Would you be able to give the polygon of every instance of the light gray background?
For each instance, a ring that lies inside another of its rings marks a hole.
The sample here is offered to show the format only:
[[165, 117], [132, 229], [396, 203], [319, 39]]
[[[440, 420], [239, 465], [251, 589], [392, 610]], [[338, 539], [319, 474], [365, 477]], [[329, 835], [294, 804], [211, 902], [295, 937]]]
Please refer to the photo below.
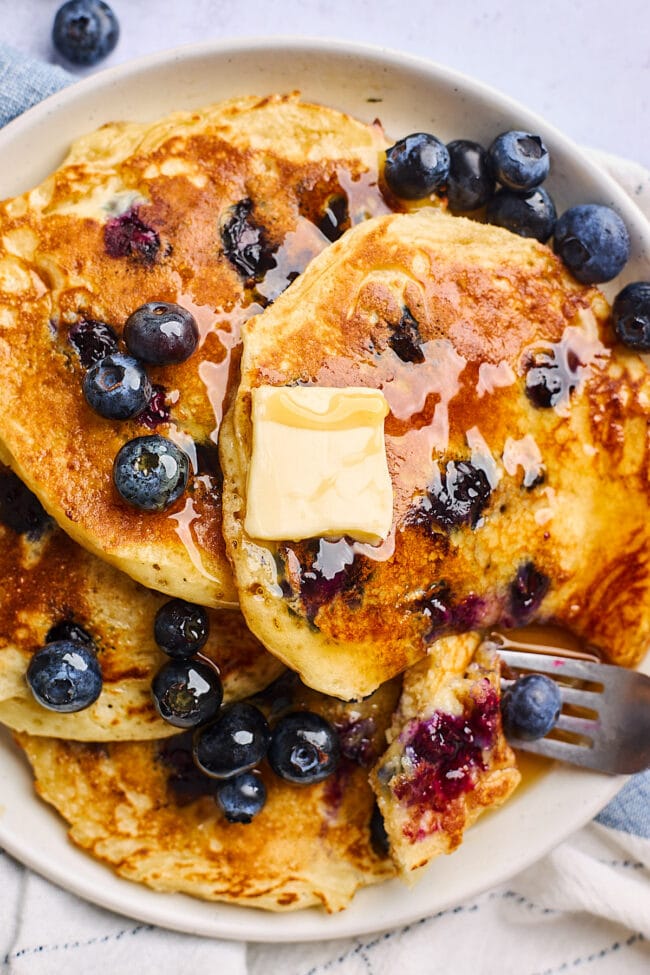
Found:
[[[331, 37], [390, 47], [432, 59], [484, 81], [526, 104], [579, 142], [650, 165], [650, 0], [536, 0], [326, 0], [117, 0], [110, 0], [123, 28], [117, 49], [99, 68], [173, 46], [217, 38], [292, 35]], [[0, 39], [46, 60], [55, 60], [50, 41], [51, 23], [61, 0], [0, 0]]]

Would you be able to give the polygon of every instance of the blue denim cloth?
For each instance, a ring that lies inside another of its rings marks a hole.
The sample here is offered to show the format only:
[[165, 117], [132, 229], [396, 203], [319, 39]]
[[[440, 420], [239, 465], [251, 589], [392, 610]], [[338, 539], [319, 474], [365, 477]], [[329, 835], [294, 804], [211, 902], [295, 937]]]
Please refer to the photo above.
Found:
[[39, 61], [25, 55], [6, 45], [0, 43], [0, 126], [5, 124], [30, 107], [74, 81], [74, 77], [62, 68]]
[[[74, 81], [74, 77], [63, 69], [28, 57], [6, 45], [0, 44], [0, 127], [28, 108]], [[617, 796], [597, 817], [597, 821], [607, 826], [650, 839], [650, 770], [632, 778]]]

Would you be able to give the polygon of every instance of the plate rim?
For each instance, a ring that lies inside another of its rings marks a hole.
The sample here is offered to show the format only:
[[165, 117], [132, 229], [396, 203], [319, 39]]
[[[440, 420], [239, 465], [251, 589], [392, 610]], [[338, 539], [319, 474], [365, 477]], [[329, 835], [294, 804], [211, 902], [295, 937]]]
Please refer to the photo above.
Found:
[[[473, 98], [483, 99], [530, 124], [535, 124], [595, 180], [625, 218], [637, 226], [645, 217], [614, 179], [597, 165], [569, 138], [551, 124], [509, 96], [483, 82], [431, 60], [383, 46], [309, 36], [281, 35], [266, 37], [236, 37], [185, 45], [132, 59], [76, 81], [32, 107], [0, 129], [0, 158], [8, 145], [39, 125], [42, 120], [99, 91], [126, 83], [130, 79], [172, 63], [264, 52], [269, 55], [281, 52], [310, 53], [368, 59], [388, 71], [401, 68], [424, 72], [437, 84], [456, 85]], [[118, 894], [104, 897], [102, 891], [90, 890], [87, 884], [35, 854], [7, 826], [6, 816], [0, 810], [0, 844], [17, 859], [36, 872], [87, 901], [134, 919], [188, 933], [227, 939], [272, 942], [322, 941], [370, 934], [413, 922], [459, 902], [457, 897], [439, 900], [433, 907], [420, 906], [398, 915], [396, 922], [390, 925], [359, 919], [351, 909], [332, 916], [311, 907], [301, 912], [276, 914], [236, 905], [210, 904], [215, 916], [214, 923], [179, 921], [154, 907], [157, 901], [177, 898], [204, 905], [185, 895], [161, 894], [114, 875], [110, 867], [90, 861], [142, 896], [143, 908], [130, 902], [126, 910]], [[589, 782], [589, 802], [575, 806], [573, 816], [545, 842], [537, 844], [529, 855], [520, 857], [515, 870], [509, 860], [501, 871], [494, 870], [482, 881], [469, 887], [464, 897], [473, 897], [513, 876], [545, 855], [593, 817], [625, 784], [627, 777], [608, 778], [580, 771], [576, 774], [583, 783]], [[386, 889], [386, 883], [358, 891], [353, 903], [363, 898], [365, 893]], [[313, 914], [313, 923], [291, 924], [296, 917]], [[65, 830], [62, 820], [50, 806], [43, 805], [49, 815], [56, 818], [59, 828]], [[641, 232], [645, 248], [650, 253], [650, 233]], [[242, 923], [233, 922], [230, 912], [244, 913]], [[88, 861], [91, 856], [72, 846], [74, 853]], [[569, 776], [564, 767], [559, 774]], [[396, 879], [387, 884], [400, 884]]]

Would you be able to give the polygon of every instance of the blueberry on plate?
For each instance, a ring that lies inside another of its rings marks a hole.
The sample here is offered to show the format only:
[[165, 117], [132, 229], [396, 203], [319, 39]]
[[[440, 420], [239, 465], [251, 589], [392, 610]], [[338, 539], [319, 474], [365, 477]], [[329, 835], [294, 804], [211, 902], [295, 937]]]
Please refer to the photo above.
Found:
[[537, 186], [545, 180], [550, 171], [550, 157], [545, 144], [539, 136], [517, 130], [510, 130], [498, 135], [489, 148], [488, 153], [493, 173], [500, 184], [512, 190], [525, 191]]
[[137, 359], [121, 353], [114, 353], [102, 359], [90, 368], [83, 378], [83, 392], [88, 403], [95, 412], [108, 419], [125, 420], [136, 416], [145, 409], [152, 395], [151, 384], [143, 367]]
[[218, 713], [223, 697], [223, 690], [221, 682], [215, 670], [207, 664], [185, 660], [172, 660], [159, 670], [152, 681], [152, 692], [155, 705], [161, 717], [175, 727], [184, 728], [193, 728], [210, 720]]
[[487, 204], [486, 217], [489, 223], [506, 229], [522, 237], [533, 238], [545, 243], [553, 233], [557, 216], [555, 206], [548, 192], [542, 187], [537, 187], [524, 193], [516, 193], [507, 189], [500, 189]]
[[282, 778], [295, 783], [308, 784], [318, 782], [328, 777], [337, 768], [340, 757], [340, 745], [338, 735], [330, 723], [320, 715], [307, 711], [289, 713], [279, 720], [274, 729], [268, 755], [269, 762], [275, 773]]
[[228, 822], [247, 824], [262, 810], [266, 801], [266, 789], [262, 778], [253, 772], [247, 771], [232, 778], [219, 783], [216, 793], [216, 799]]
[[573, 207], [563, 213], [556, 222], [554, 234], [554, 250], [577, 280], [585, 284], [603, 283], [613, 279], [622, 269], [629, 258], [630, 242], [628, 231], [621, 217], [611, 207], [595, 204], [587, 204]]
[[194, 761], [204, 774], [216, 778], [227, 779], [250, 770], [264, 758], [269, 747], [270, 733], [266, 719], [260, 710], [248, 702], [237, 702], [226, 707], [215, 721], [198, 731], [195, 736], [193, 748]]
[[37, 540], [52, 523], [50, 518], [38, 499], [9, 468], [0, 468], [0, 522], [18, 534], [25, 535], [32, 540]]
[[110, 54], [117, 44], [119, 37], [119, 24], [113, 10], [102, 0], [69, 0], [60, 7], [55, 16], [52, 32], [52, 41], [57, 51], [71, 63], [81, 66], [92, 66]]
[[495, 182], [486, 150], [478, 143], [467, 140], [457, 140], [447, 144], [450, 160], [447, 184], [447, 197], [450, 208], [457, 212], [466, 212], [475, 210], [485, 205], [494, 192]]
[[385, 158], [384, 177], [389, 188], [397, 197], [410, 200], [424, 199], [446, 183], [449, 172], [450, 159], [447, 147], [436, 137], [427, 133], [415, 133], [405, 137], [386, 150]]
[[154, 637], [159, 647], [171, 657], [186, 658], [196, 654], [206, 643], [209, 633], [209, 615], [204, 607], [179, 599], [173, 599], [162, 606], [156, 614], [154, 624]]
[[186, 488], [189, 476], [189, 457], [174, 443], [158, 433], [129, 440], [120, 450], [115, 459], [113, 469], [113, 480], [118, 493], [128, 503], [139, 509], [149, 511], [162, 511], [178, 499]]
[[88, 707], [99, 697], [102, 689], [102, 676], [95, 652], [87, 646], [77, 641], [67, 640], [60, 640], [44, 646], [34, 654], [27, 669], [27, 682], [36, 700], [44, 707], [50, 710], [67, 713], [79, 711]]
[[506, 737], [527, 740], [535, 740], [544, 736], [556, 725], [561, 709], [561, 697], [557, 684], [548, 677], [538, 674], [528, 674], [516, 680], [504, 693], [501, 703], [503, 726]]
[[637, 351], [646, 352], [650, 351], [650, 282], [638, 281], [629, 284], [616, 296], [612, 311], [613, 323], [618, 339], [629, 348]]
[[169, 365], [184, 362], [190, 357], [197, 347], [199, 336], [198, 326], [194, 317], [188, 310], [177, 304], [165, 302], [150, 302], [136, 309], [127, 319], [124, 330], [124, 337], [127, 347], [133, 356], [145, 362], [158, 365]]

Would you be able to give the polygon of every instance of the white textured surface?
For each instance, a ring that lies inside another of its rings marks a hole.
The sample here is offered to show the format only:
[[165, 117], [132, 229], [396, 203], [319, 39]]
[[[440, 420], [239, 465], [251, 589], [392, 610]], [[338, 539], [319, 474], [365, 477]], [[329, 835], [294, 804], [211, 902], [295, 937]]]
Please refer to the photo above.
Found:
[[[110, 0], [123, 28], [119, 45], [105, 66], [163, 49], [200, 40], [281, 35], [326, 36], [386, 46], [426, 57], [466, 73], [497, 88], [536, 111], [575, 140], [650, 165], [650, 4], [645, 0], [545, 0], [544, 4], [515, 0], [409, 0], [284, 0], [280, 3], [255, 0]], [[51, 22], [62, 0], [0, 0], [0, 39], [45, 59], [54, 59], [50, 41]]]

